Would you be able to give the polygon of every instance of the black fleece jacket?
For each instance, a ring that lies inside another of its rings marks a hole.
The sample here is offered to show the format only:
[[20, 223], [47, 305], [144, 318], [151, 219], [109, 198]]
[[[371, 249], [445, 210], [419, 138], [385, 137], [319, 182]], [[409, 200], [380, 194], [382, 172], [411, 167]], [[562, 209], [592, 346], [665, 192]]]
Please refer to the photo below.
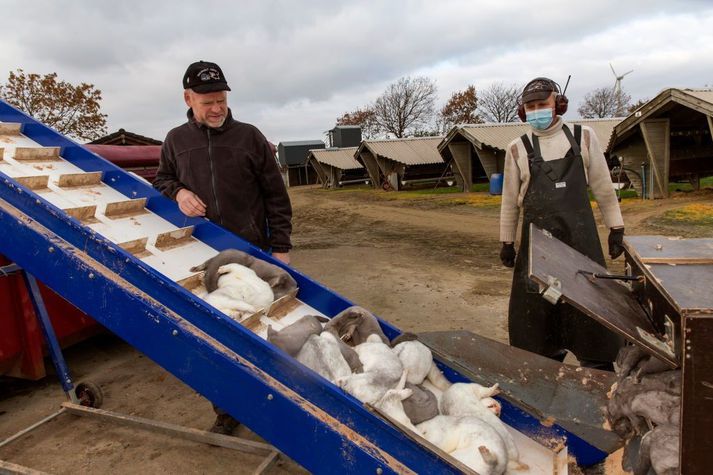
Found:
[[287, 252], [291, 247], [290, 239], [292, 210], [290, 201], [275, 158], [265, 138], [255, 126], [234, 120], [230, 111], [223, 125], [218, 128], [211, 128], [195, 121], [191, 109], [186, 123], [169, 131], [162, 147], [159, 167], [153, 187], [173, 200], [180, 189], [185, 188], [197, 194], [207, 206], [207, 218], [263, 249], [272, 248], [272, 252]]

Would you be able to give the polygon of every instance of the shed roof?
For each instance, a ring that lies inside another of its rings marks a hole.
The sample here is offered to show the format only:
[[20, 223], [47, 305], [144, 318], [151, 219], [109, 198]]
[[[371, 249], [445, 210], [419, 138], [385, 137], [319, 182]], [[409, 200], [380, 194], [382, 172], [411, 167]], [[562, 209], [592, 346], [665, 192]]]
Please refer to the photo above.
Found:
[[313, 139], [315, 140], [308, 140], [288, 141], [284, 141], [280, 142], [278, 146], [288, 147], [291, 146], [319, 145], [320, 143], [323, 147], [324, 143], [322, 140]]
[[91, 144], [116, 145], [161, 145], [162, 141], [127, 131], [121, 127], [118, 131], [101, 137], [88, 143]]
[[[505, 151], [510, 142], [522, 135], [530, 132], [530, 125], [518, 121], [517, 123], [491, 123], [458, 125], [451, 130], [446, 138], [442, 140], [438, 146], [439, 150], [443, 150], [456, 135], [461, 134], [480, 147], [488, 147]], [[615, 126], [621, 122], [622, 118], [612, 118], [610, 119], [588, 119], [564, 120], [569, 124], [577, 124], [589, 126], [593, 129], [599, 139], [603, 149], [606, 149]]]
[[672, 103], [676, 103], [709, 116], [713, 116], [713, 89], [686, 89], [670, 88], [664, 90], [655, 97], [631, 114], [615, 127], [612, 140], [609, 144], [609, 150], [621, 139], [629, 135], [636, 126], [641, 122], [656, 116], [661, 111]]
[[309, 150], [309, 157], [312, 157], [319, 162], [333, 167], [345, 170], [364, 168], [354, 157], [357, 147], [347, 147], [343, 148], [334, 148]]
[[337, 125], [331, 130], [342, 129], [361, 129], [361, 126], [359, 125]]
[[365, 148], [375, 155], [379, 155], [403, 164], [410, 165], [415, 165], [439, 163], [444, 162], [438, 151], [437, 147], [444, 137], [420, 137], [418, 138], [388, 139], [380, 140], [364, 140], [356, 152], [361, 153]]

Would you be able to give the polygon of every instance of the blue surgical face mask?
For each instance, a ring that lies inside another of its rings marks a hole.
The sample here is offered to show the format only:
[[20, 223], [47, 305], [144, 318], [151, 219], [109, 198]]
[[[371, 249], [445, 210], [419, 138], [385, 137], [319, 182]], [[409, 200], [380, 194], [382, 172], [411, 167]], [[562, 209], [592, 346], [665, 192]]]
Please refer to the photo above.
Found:
[[553, 118], [553, 112], [551, 108], [544, 109], [536, 109], [532, 111], [526, 111], [526, 121], [534, 128], [540, 130], [544, 130], [548, 128], [552, 122]]

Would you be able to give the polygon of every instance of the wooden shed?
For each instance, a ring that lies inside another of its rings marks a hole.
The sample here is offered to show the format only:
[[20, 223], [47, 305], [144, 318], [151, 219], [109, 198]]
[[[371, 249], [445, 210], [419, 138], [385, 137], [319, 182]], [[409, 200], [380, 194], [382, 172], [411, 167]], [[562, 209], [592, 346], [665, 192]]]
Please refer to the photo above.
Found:
[[315, 171], [323, 187], [336, 188], [344, 185], [360, 183], [369, 183], [369, 175], [363, 165], [354, 158], [356, 152], [358, 147], [346, 147], [342, 148], [331, 148], [310, 150], [308, 156], [308, 161]]
[[690, 181], [695, 190], [699, 187], [700, 178], [713, 175], [713, 89], [672, 89], [665, 90], [638, 109], [616, 126], [609, 147], [610, 154], [621, 158], [628, 177], [641, 196], [652, 199], [663, 198], [669, 196], [669, 181]]
[[286, 185], [289, 187], [314, 184], [318, 183], [318, 177], [316, 171], [308, 164], [308, 154], [310, 150], [319, 149], [324, 149], [325, 145], [323, 141], [317, 139], [315, 140], [287, 141], [283, 141], [278, 144], [278, 162], [282, 171], [286, 176]]
[[[530, 133], [531, 128], [527, 123], [493, 123], [456, 125], [438, 145], [439, 152], [446, 162], [451, 162], [453, 171], [456, 181], [463, 191], [470, 191], [473, 183], [479, 180], [489, 180], [494, 173], [502, 173], [504, 169], [504, 161], [507, 147], [510, 142], [523, 134]], [[606, 149], [614, 127], [623, 119], [616, 118], [612, 119], [580, 119], [572, 121], [566, 120], [567, 124], [579, 124], [591, 127], [599, 139], [602, 149]]]
[[374, 187], [381, 187], [385, 189], [399, 190], [408, 185], [431, 182], [435, 183], [454, 179], [449, 166], [442, 158], [437, 147], [444, 137], [425, 137], [421, 138], [410, 138], [375, 140], [364, 140], [355, 152], [355, 158], [361, 162], [367, 170]]

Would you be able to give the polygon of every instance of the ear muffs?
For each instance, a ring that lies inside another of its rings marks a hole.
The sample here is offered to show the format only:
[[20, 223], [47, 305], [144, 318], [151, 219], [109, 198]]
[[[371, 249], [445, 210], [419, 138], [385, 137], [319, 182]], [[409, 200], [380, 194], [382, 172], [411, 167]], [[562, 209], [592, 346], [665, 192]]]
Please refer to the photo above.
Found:
[[[561, 91], [559, 84], [552, 80], [545, 78], [536, 78], [528, 83], [523, 90], [527, 89], [530, 84], [535, 81], [544, 79], [551, 82], [556, 92], [555, 101], [555, 114], [560, 116], [565, 114], [568, 109], [568, 99]], [[522, 95], [518, 101], [517, 115], [522, 122], [526, 122], [526, 114], [524, 105], [522, 101]]]
[[520, 119], [522, 122], [526, 122], [526, 114], [524, 106], [521, 99], [518, 102], [517, 114]]
[[556, 115], [563, 115], [567, 112], [568, 108], [568, 98], [564, 95], [558, 93], [555, 98], [555, 111]]

